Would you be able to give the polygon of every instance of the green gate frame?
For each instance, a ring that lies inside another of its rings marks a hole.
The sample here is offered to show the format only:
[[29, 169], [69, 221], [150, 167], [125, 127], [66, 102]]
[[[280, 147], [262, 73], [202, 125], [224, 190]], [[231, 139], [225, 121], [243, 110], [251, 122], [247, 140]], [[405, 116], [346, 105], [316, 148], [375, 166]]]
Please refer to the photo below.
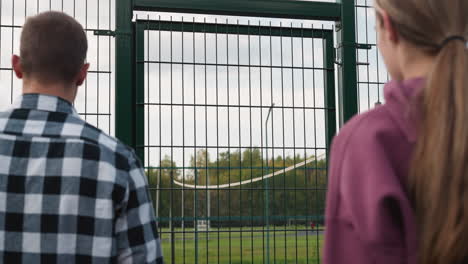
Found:
[[[135, 112], [135, 146], [136, 152], [140, 159], [144, 160], [144, 143], [145, 135], [144, 122], [145, 100], [144, 96], [145, 92], [144, 88], [145, 72], [144, 68], [145, 60], [144, 55], [145, 35], [145, 31], [162, 31], [179, 32], [212, 33], [242, 35], [269, 36], [298, 37], [316, 39], [322, 39], [324, 42], [324, 65], [325, 71], [324, 82], [325, 80], [324, 92], [326, 99], [325, 106], [326, 110], [325, 115], [327, 150], [329, 150], [332, 138], [336, 131], [335, 85], [334, 54], [334, 30], [316, 29], [292, 28], [287, 28], [264, 26], [216, 24], [193, 22], [156, 21], [152, 20], [138, 20], [134, 23], [135, 35], [134, 45], [135, 55], [135, 62], [131, 65], [136, 65], [135, 72], [135, 93], [136, 97]], [[269, 252], [266, 253], [269, 259]]]
[[[339, 67], [338, 76], [339, 120], [341, 125], [358, 112], [358, 99], [356, 51], [358, 47], [355, 38], [355, 0], [339, 0], [335, 3], [325, 2], [315, 2], [291, 0], [142, 0], [116, 0], [116, 32], [95, 32], [102, 34], [111, 34], [115, 36], [116, 46], [116, 60], [115, 79], [116, 83], [115, 104], [115, 125], [116, 137], [126, 144], [135, 148], [144, 145], [144, 137], [137, 135], [138, 131], [144, 131], [143, 106], [136, 103], [142, 101], [142, 94], [138, 92], [135, 60], [137, 61], [135, 50], [137, 31], [133, 21], [133, 11], [155, 11], [246, 16], [333, 21], [337, 23], [338, 38], [337, 61]], [[335, 100], [334, 77], [328, 75], [326, 87], [332, 87], [326, 91], [327, 102], [326, 108], [335, 109]], [[327, 116], [327, 141], [328, 147], [336, 130], [335, 113]], [[326, 55], [327, 67], [334, 68], [334, 61], [333, 42], [327, 41]], [[137, 153], [142, 159], [144, 151], [137, 149]], [[333, 40], [333, 32], [330, 36]]]

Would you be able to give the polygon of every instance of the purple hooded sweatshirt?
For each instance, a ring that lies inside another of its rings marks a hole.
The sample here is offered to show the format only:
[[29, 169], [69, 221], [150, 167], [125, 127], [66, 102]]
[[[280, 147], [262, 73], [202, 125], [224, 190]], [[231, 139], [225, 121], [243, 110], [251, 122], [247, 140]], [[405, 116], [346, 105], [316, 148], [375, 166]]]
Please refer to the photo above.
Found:
[[424, 85], [424, 79], [414, 79], [402, 82], [389, 82], [385, 88], [385, 104], [356, 117], [346, 124], [333, 142], [331, 156], [327, 199], [324, 264], [416, 264], [417, 240], [415, 216], [407, 194], [407, 179], [412, 152], [417, 138], [414, 110], [415, 96], [420, 93]]

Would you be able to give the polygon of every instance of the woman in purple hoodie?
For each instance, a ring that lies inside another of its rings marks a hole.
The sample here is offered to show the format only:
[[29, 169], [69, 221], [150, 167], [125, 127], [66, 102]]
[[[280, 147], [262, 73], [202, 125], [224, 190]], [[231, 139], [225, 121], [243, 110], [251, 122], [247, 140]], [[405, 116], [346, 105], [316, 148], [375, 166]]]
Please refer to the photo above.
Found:
[[385, 104], [350, 121], [335, 139], [332, 148], [326, 216], [325, 264], [464, 264], [468, 263], [468, 52], [467, 48], [468, 28], [468, 0], [374, 0], [377, 20], [378, 45], [393, 80], [385, 86]]

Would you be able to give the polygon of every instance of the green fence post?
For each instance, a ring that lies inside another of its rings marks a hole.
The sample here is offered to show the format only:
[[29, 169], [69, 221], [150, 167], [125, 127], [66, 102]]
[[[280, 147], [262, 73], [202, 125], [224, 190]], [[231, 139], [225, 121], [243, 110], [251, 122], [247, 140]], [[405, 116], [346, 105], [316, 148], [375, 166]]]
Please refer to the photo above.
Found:
[[134, 127], [134, 102], [135, 97], [133, 92], [134, 84], [133, 78], [134, 70], [132, 66], [134, 62], [133, 59], [133, 44], [132, 21], [132, 7], [131, 0], [116, 0], [116, 36], [115, 40], [116, 56], [115, 79], [115, 133], [116, 137], [126, 144], [132, 147], [135, 147]]
[[341, 3], [342, 13], [342, 19], [338, 26], [338, 56], [340, 65], [339, 70], [338, 88], [340, 108], [340, 124], [344, 123], [358, 113], [358, 97], [357, 74], [357, 58], [356, 49], [357, 49], [355, 37], [356, 37], [355, 12], [355, 0], [337, 0]]
[[134, 74], [135, 78], [134, 95], [135, 95], [134, 114], [134, 145], [137, 156], [144, 162], [145, 166], [151, 166], [145, 163], [145, 146], [145, 110], [145, 63], [144, 65], [145, 55], [144, 53], [145, 49], [145, 26], [141, 23], [136, 23], [135, 27], [135, 54], [134, 52], [135, 58], [134, 64], [135, 66], [135, 70]]
[[331, 143], [333, 138], [336, 133], [336, 108], [335, 85], [334, 44], [334, 37], [332, 32], [326, 32], [324, 41], [325, 45], [324, 52], [325, 52], [324, 59], [324, 64], [326, 69], [324, 78], [325, 82], [325, 106], [326, 110], [325, 114], [326, 132], [326, 148], [328, 153], [330, 151]]

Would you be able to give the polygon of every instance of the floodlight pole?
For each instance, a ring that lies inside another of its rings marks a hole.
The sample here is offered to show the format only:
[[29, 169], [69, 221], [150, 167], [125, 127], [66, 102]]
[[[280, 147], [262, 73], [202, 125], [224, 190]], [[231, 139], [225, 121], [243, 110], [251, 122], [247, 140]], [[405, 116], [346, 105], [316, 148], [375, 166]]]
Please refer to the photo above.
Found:
[[[267, 244], [266, 249], [267, 249], [266, 256], [266, 263], [270, 263], [270, 236], [269, 211], [269, 180], [267, 177], [265, 180], [264, 178], [265, 208], [265, 212], [267, 231], [267, 236], [266, 240]], [[275, 105], [274, 103], [270, 106], [265, 124], [266, 138], [266, 170], [267, 170], [266, 174], [270, 173], [269, 172], [269, 168], [268, 149], [268, 122], [273, 109]]]

